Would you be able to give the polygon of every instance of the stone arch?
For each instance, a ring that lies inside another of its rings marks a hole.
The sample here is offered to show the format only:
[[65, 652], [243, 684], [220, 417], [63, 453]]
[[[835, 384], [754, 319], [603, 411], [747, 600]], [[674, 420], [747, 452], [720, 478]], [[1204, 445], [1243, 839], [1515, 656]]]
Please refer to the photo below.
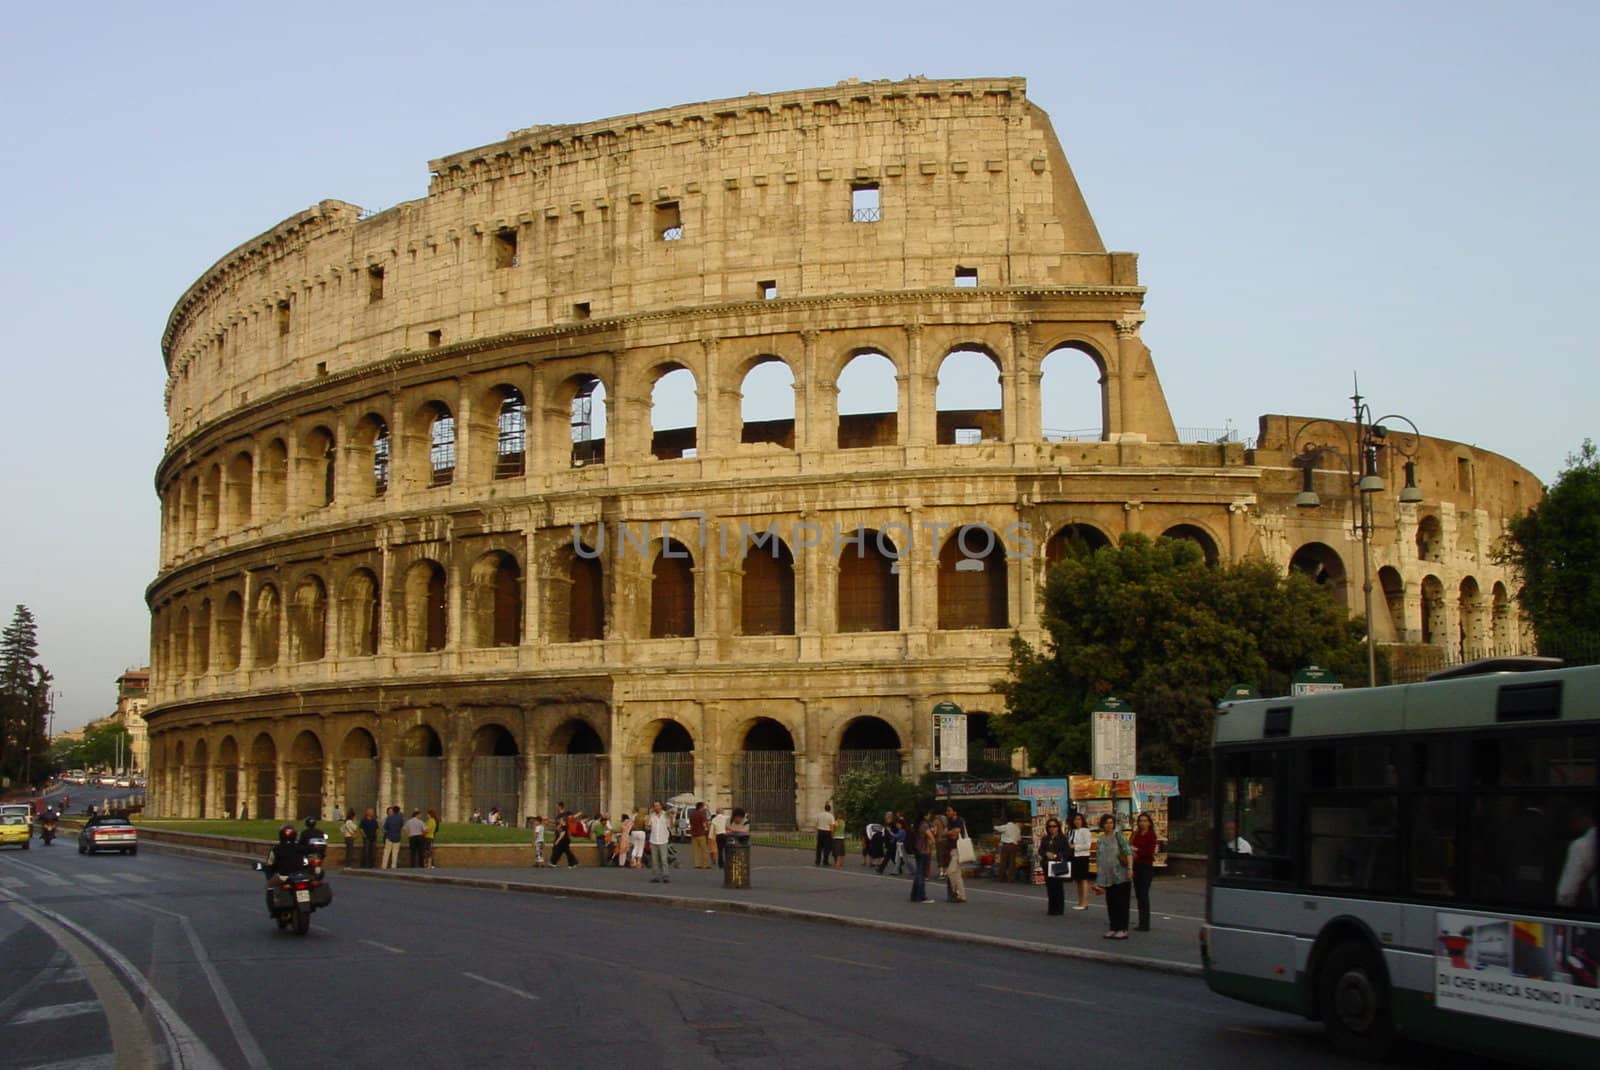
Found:
[[191, 753], [190, 793], [194, 801], [190, 811], [197, 818], [203, 819], [211, 816], [209, 803], [210, 787], [210, 775], [209, 754], [206, 739], [197, 739]]
[[237, 532], [253, 524], [252, 504], [254, 471], [254, 462], [251, 452], [242, 449], [230, 460], [224, 474], [225, 523], [229, 531]]
[[641, 744], [647, 736], [649, 743], [648, 752], [635, 759], [634, 804], [636, 808], [644, 808], [654, 801], [667, 801], [677, 796], [694, 793], [696, 789], [694, 743], [693, 738], [687, 728], [675, 719], [668, 718], [652, 721], [642, 729]]
[[694, 372], [682, 363], [668, 361], [648, 370], [646, 379], [651, 382], [651, 453], [658, 460], [696, 457], [698, 450], [698, 433], [699, 411], [698, 384]]
[[346, 733], [340, 745], [339, 756], [343, 763], [344, 806], [361, 815], [368, 809], [378, 811], [378, 746], [372, 733], [366, 727], [353, 727]]
[[1309, 542], [1299, 547], [1290, 558], [1289, 569], [1303, 574], [1320, 586], [1325, 587], [1341, 606], [1348, 606], [1348, 574], [1342, 558], [1332, 547], [1320, 542]]
[[1458, 587], [1458, 653], [1463, 661], [1486, 656], [1489, 650], [1488, 612], [1475, 576], [1467, 576], [1462, 579]]
[[254, 667], [271, 667], [278, 662], [281, 606], [276, 585], [265, 582], [256, 593], [251, 625], [254, 656]]
[[[1070, 556], [1079, 556], [1091, 554], [1101, 548], [1111, 546], [1112, 540], [1102, 530], [1092, 524], [1077, 522], [1068, 522], [1053, 532], [1046, 544], [1045, 553], [1047, 566], [1060, 562]], [[1048, 575], [1048, 568], [1041, 574]]]
[[546, 589], [550, 595], [544, 602], [547, 634], [552, 642], [577, 642], [599, 640], [605, 638], [606, 610], [604, 565], [597, 550], [585, 543], [574, 540], [562, 544], [553, 557], [551, 575], [556, 578]]
[[789, 727], [773, 717], [761, 716], [749, 721], [737, 735], [740, 743], [733, 770], [732, 805], [748, 809], [753, 828], [770, 829], [792, 829], [798, 826], [798, 787], [795, 758], [795, 738]]
[[211, 652], [212, 604], [210, 598], [202, 598], [196, 613], [192, 645], [193, 661], [192, 670], [196, 676], [206, 675], [211, 669]]
[[935, 376], [936, 443], [942, 444], [973, 445], [985, 440], [996, 441], [1005, 439], [1003, 369], [1001, 360], [986, 347], [953, 348], [940, 360]]
[[446, 648], [448, 595], [446, 571], [439, 562], [425, 558], [411, 565], [404, 574], [397, 630], [401, 649], [408, 652], [431, 652]]
[[783, 358], [770, 354], [762, 354], [747, 361], [741, 370], [739, 394], [741, 432], [739, 441], [744, 444], [769, 443], [791, 450], [795, 447], [795, 380], [792, 368]]
[[514, 825], [522, 811], [521, 795], [522, 761], [517, 740], [509, 728], [495, 720], [480, 725], [475, 731], [472, 740], [471, 784], [468, 794], [472, 810], [485, 814], [496, 808]]
[[841, 777], [854, 769], [877, 768], [897, 776], [901, 774], [901, 758], [902, 736], [888, 721], [876, 716], [865, 715], [852, 718], [841, 729], [837, 750], [836, 776]]
[[1207, 566], [1215, 567], [1219, 561], [1219, 551], [1218, 544], [1214, 536], [1201, 525], [1190, 523], [1182, 523], [1170, 527], [1163, 531], [1161, 537], [1165, 538], [1186, 540], [1194, 543], [1201, 548]]
[[290, 782], [295, 806], [290, 816], [297, 820], [324, 816], [325, 782], [323, 745], [317, 734], [308, 728], [299, 732], [293, 740], [290, 750], [291, 777]]
[[864, 349], [852, 353], [841, 368], [835, 381], [837, 397], [837, 444], [840, 449], [859, 448], [899, 444], [898, 422], [899, 400], [898, 368], [893, 360], [880, 350]]
[[473, 470], [470, 477], [474, 484], [521, 477], [527, 472], [527, 451], [528, 407], [524, 394], [516, 385], [500, 383], [482, 392], [475, 406], [471, 434], [474, 445], [471, 451]]
[[326, 586], [319, 575], [309, 574], [301, 579], [294, 589], [290, 607], [290, 661], [305, 662], [321, 660], [326, 654], [327, 608]]
[[175, 678], [183, 679], [190, 673], [190, 660], [189, 655], [191, 639], [191, 628], [190, 613], [187, 606], [181, 606], [177, 612], [174, 635], [172, 663]]
[[982, 523], [962, 524], [946, 540], [940, 550], [938, 576], [938, 628], [944, 630], [1004, 628], [1008, 626], [1008, 600], [1005, 547], [993, 529]]
[[336, 440], [333, 432], [325, 426], [318, 425], [311, 428], [302, 438], [296, 463], [298, 470], [298, 500], [303, 507], [319, 508], [333, 505], [336, 496], [337, 456]]
[[379, 628], [381, 617], [381, 596], [378, 578], [371, 569], [359, 567], [352, 570], [345, 578], [340, 588], [339, 631], [338, 651], [341, 656], [352, 657], [374, 656], [378, 653]]
[[1443, 584], [1437, 576], [1430, 574], [1423, 578], [1421, 589], [1421, 639], [1424, 644], [1440, 645], [1446, 642], [1445, 628], [1446, 612]]
[[1387, 634], [1376, 630], [1375, 635], [1379, 640], [1401, 642], [1406, 641], [1407, 637], [1405, 610], [1405, 583], [1398, 569], [1392, 566], [1382, 566], [1378, 572], [1378, 582], [1387, 616]]
[[553, 731], [550, 739], [547, 782], [551, 804], [566, 802], [570, 811], [593, 814], [600, 810], [602, 803], [603, 772], [605, 744], [599, 730], [585, 718], [574, 716], [562, 721]]
[[841, 548], [838, 563], [836, 610], [836, 627], [842, 633], [897, 631], [900, 627], [899, 598], [899, 559], [901, 552], [890, 537], [879, 530], [862, 528]]
[[658, 541], [658, 549], [651, 566], [650, 638], [692, 637], [695, 633], [695, 578], [693, 557], [687, 547], [676, 539], [668, 538]]
[[1053, 347], [1040, 362], [1040, 424], [1044, 441], [1103, 441], [1110, 426], [1106, 365], [1098, 350], [1084, 342], [1068, 341]]
[[202, 538], [218, 535], [220, 531], [222, 500], [222, 466], [218, 463], [211, 463], [204, 471], [201, 494], [201, 534]]
[[187, 793], [189, 774], [186, 762], [186, 743], [181, 739], [176, 742], [169, 778], [169, 792], [177, 815], [187, 817], [193, 813]]
[[241, 795], [240, 790], [240, 755], [237, 740], [232, 734], [226, 734], [219, 744], [216, 762], [218, 779], [220, 817], [233, 818], [240, 816]]
[[260, 513], [263, 520], [272, 520], [281, 518], [287, 509], [288, 473], [288, 456], [287, 447], [283, 439], [275, 437], [270, 440], [261, 452], [261, 468], [259, 479]]
[[216, 620], [218, 667], [220, 671], [230, 672], [238, 669], [241, 661], [244, 612], [242, 595], [234, 589], [224, 595]]
[[570, 376], [557, 386], [554, 392], [553, 425], [546, 428], [545, 442], [571, 441], [570, 463], [573, 468], [605, 463], [608, 428], [607, 388], [603, 380], [596, 375], [585, 372]]
[[200, 492], [200, 477], [198, 473], [192, 473], [188, 477], [184, 490], [183, 501], [182, 533], [184, 537], [185, 549], [190, 549], [198, 545], [201, 539], [200, 510], [199, 506]]
[[390, 478], [391, 444], [390, 430], [386, 420], [378, 413], [368, 412], [357, 422], [350, 440], [351, 482], [357, 500], [379, 498], [387, 493]]
[[439, 733], [429, 723], [421, 722], [411, 726], [400, 738], [398, 743], [402, 808], [408, 815], [411, 810], [438, 811], [442, 804], [444, 750]]
[[278, 791], [277, 746], [269, 733], [262, 731], [257, 734], [252, 742], [249, 766], [252, 776], [253, 814], [257, 819], [278, 818]]
[[1415, 539], [1418, 560], [1438, 563], [1442, 561], [1442, 552], [1443, 536], [1441, 523], [1438, 517], [1430, 514], [1419, 518]]
[[795, 635], [795, 577], [793, 556], [785, 542], [774, 533], [759, 541], [746, 540], [741, 583], [741, 635]]
[[1491, 590], [1490, 630], [1493, 652], [1498, 655], [1512, 654], [1516, 648], [1514, 636], [1514, 615], [1506, 585], [1502, 582], [1496, 581]]
[[468, 644], [475, 647], [493, 647], [516, 646], [520, 644], [523, 610], [523, 592], [521, 571], [514, 555], [502, 550], [493, 550], [484, 554], [473, 564], [470, 574]]
[[437, 487], [451, 484], [454, 480], [457, 460], [457, 431], [455, 417], [450, 407], [441, 400], [429, 400], [416, 411], [415, 419], [423, 431], [427, 448], [425, 485]]

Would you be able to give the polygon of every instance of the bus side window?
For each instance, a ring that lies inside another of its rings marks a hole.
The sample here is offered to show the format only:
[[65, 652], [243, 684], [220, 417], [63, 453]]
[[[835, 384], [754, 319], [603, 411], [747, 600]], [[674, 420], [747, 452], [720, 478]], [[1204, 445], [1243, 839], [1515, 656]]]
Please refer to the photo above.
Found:
[[1283, 841], [1279, 771], [1283, 766], [1283, 755], [1277, 751], [1248, 751], [1227, 755], [1221, 801], [1222, 810], [1217, 816], [1215, 853], [1220, 860], [1220, 876], [1256, 880], [1283, 879], [1287, 877], [1286, 845]]

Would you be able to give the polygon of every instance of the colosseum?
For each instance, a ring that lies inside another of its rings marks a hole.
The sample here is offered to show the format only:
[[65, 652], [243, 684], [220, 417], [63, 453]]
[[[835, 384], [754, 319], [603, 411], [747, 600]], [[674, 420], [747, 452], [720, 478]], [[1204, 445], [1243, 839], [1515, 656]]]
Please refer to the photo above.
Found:
[[[1388, 492], [1368, 495], [1370, 540], [1354, 522], [1355, 428], [1347, 422], [1266, 415], [1255, 438], [1176, 426], [1141, 331], [1144, 298], [1134, 253], [1106, 251], [1049, 120], [1017, 78], [864, 82], [696, 104], [569, 126], [536, 126], [432, 162], [427, 196], [377, 212], [328, 199], [226, 252], [177, 302], [162, 338], [170, 437], [155, 479], [162, 506], [160, 572], [149, 588], [153, 667], [150, 812], [162, 815], [292, 817], [349, 805], [437, 806], [447, 822], [495, 806], [513, 816], [550, 811], [556, 799], [593, 813], [687, 792], [781, 828], [820, 807], [843, 769], [874, 762], [915, 774], [930, 767], [933, 706], [953, 701], [969, 713], [974, 748], [986, 747], [1012, 635], [1041, 639], [1038, 597], [1047, 563], [1074, 542], [1100, 546], [1132, 531], [1194, 539], [1214, 561], [1256, 556], [1315, 574], [1360, 614], [1366, 547], [1380, 641], [1443, 661], [1526, 646], [1509, 575], [1489, 553], [1506, 520], [1541, 493], [1535, 475], [1495, 453], [1403, 431], [1376, 455]], [[1307, 487], [1324, 507], [1295, 507]]]

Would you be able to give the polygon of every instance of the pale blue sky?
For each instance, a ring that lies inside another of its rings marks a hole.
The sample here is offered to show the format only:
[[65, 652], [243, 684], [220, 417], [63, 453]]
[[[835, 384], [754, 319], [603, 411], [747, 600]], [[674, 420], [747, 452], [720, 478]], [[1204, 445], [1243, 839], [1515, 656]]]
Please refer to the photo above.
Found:
[[537, 123], [579, 121], [705, 99], [874, 78], [1023, 75], [1031, 98], [1049, 112], [1108, 247], [1139, 252], [1149, 318], [1145, 333], [1179, 426], [1253, 428], [1262, 412], [1343, 415], [1353, 371], [1379, 412], [1402, 411], [1425, 431], [1513, 456], [1548, 481], [1595, 426], [1600, 369], [1590, 317], [1600, 291], [1599, 80], [1600, 3], [1088, 4], [451, 4], [398, 2], [364, 7], [284, 2], [265, 5], [8, 5], [0, 70], [4, 382], [13, 435], [0, 483], [7, 507], [0, 567], [0, 614], [23, 601], [39, 618], [42, 658], [59, 680], [58, 729], [110, 711], [116, 674], [148, 659], [143, 590], [155, 573], [158, 514], [151, 480], [164, 443], [159, 332], [180, 293], [225, 250], [326, 196], [377, 208], [425, 194], [428, 160]]

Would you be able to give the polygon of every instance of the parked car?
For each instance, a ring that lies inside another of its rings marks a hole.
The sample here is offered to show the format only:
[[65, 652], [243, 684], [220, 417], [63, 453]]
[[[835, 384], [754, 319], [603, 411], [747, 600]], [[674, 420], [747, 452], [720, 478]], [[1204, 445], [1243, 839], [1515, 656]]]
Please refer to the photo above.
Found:
[[127, 776], [120, 776], [116, 778], [115, 786], [119, 788], [131, 788], [133, 785], [132, 779]]
[[104, 774], [96, 777], [96, 783], [100, 786], [116, 786], [116, 776], [112, 774]]
[[0, 846], [8, 846], [19, 847], [24, 850], [29, 849], [32, 832], [28, 817], [15, 813], [0, 814]]
[[112, 850], [131, 855], [137, 854], [137, 829], [126, 817], [102, 816], [91, 819], [80, 832], [78, 838], [78, 849], [80, 854], [91, 854], [99, 851]]

